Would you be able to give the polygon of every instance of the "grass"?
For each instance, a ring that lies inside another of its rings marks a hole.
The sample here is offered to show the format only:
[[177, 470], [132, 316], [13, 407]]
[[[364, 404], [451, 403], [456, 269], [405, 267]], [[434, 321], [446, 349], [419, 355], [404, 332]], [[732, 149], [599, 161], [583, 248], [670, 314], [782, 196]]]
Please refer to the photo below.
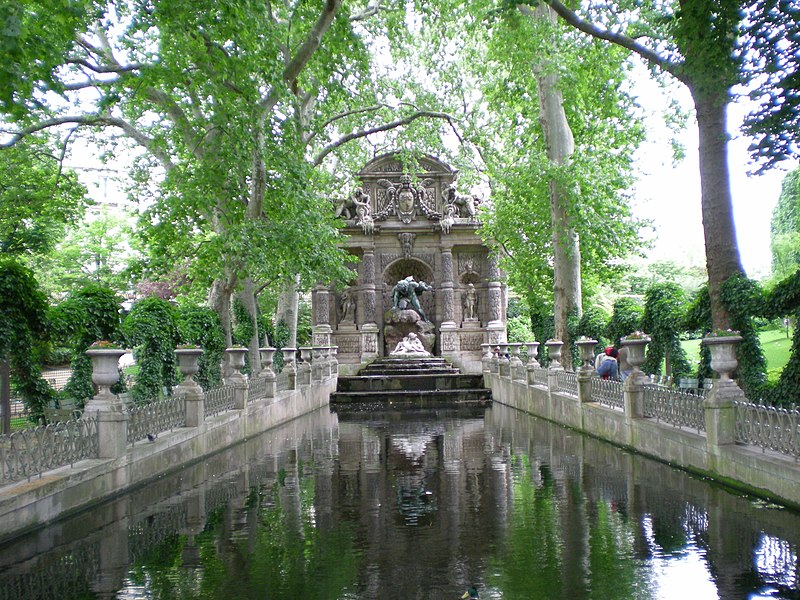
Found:
[[[790, 329], [788, 338], [785, 329], [769, 329], [759, 333], [759, 338], [767, 363], [767, 376], [769, 381], [777, 381], [783, 368], [787, 364], [789, 359], [794, 331]], [[700, 339], [684, 340], [681, 344], [691, 364], [695, 365], [699, 363]]]

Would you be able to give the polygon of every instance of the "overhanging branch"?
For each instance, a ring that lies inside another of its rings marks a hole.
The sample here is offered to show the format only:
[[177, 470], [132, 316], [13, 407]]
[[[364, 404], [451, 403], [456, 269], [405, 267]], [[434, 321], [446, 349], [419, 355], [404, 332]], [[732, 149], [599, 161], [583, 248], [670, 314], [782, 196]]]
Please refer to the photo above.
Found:
[[348, 134], [325, 146], [315, 158], [313, 162], [314, 167], [320, 165], [326, 156], [331, 152], [344, 144], [354, 140], [368, 136], [372, 134], [391, 130], [403, 126], [407, 125], [420, 118], [430, 118], [443, 119], [452, 125], [454, 118], [446, 113], [431, 111], [418, 111], [403, 118], [371, 128], [366, 129]]
[[[681, 72], [679, 64], [672, 62], [628, 36], [601, 28], [577, 15], [574, 11], [568, 8], [558, 0], [544, 0], [563, 20], [576, 29], [593, 37], [607, 41], [627, 49], [674, 76], [682, 82], [687, 83]], [[529, 16], [533, 15], [533, 9], [527, 5], [517, 5], [520, 12]]]
[[10, 139], [0, 143], [0, 147], [11, 147], [27, 136], [43, 130], [67, 124], [74, 124], [78, 126], [97, 127], [115, 127], [121, 129], [126, 135], [145, 148], [168, 170], [175, 166], [169, 155], [157, 148], [153, 140], [140, 131], [132, 124], [120, 118], [104, 115], [66, 115], [44, 120], [20, 130], [3, 132], [10, 134]]

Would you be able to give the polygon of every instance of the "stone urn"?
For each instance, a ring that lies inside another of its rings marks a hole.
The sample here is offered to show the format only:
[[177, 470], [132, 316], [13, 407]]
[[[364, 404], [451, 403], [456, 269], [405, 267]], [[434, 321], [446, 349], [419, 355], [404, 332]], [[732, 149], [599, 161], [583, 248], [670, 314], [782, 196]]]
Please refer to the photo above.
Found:
[[228, 365], [231, 371], [230, 380], [242, 380], [246, 379], [242, 371], [245, 365], [245, 358], [249, 349], [242, 347], [232, 347], [230, 348], [226, 348], [225, 352], [228, 359]]
[[184, 377], [186, 382], [189, 384], [195, 383], [193, 377], [199, 372], [199, 359], [204, 351], [200, 348], [179, 348], [174, 351], [178, 364], [179, 370]]
[[273, 347], [260, 347], [259, 352], [261, 364], [261, 375], [264, 377], [274, 377], [273, 365], [276, 349]]
[[581, 363], [580, 371], [592, 371], [594, 368], [593, 362], [594, 356], [594, 350], [598, 342], [597, 340], [592, 339], [585, 337], [580, 337], [575, 343], [579, 350]]
[[127, 352], [123, 349], [115, 348], [91, 348], [84, 353], [92, 360], [92, 381], [97, 385], [99, 390], [98, 395], [111, 395], [110, 388], [119, 381], [119, 359]]
[[641, 367], [644, 363], [646, 359], [646, 348], [651, 339], [648, 335], [641, 333], [635, 333], [621, 339], [621, 345], [627, 349], [627, 353], [626, 360], [631, 366], [634, 373], [640, 372]]
[[549, 339], [545, 343], [550, 361], [549, 369], [561, 369], [563, 368], [560, 361], [562, 352], [563, 342], [562, 340]]
[[529, 367], [540, 367], [538, 360], [537, 361], [539, 342], [526, 342], [527, 349], [528, 359], [527, 363]]
[[736, 369], [738, 365], [738, 360], [736, 356], [736, 347], [744, 339], [739, 335], [734, 334], [730, 335], [714, 335], [703, 338], [702, 343], [708, 346], [711, 356], [711, 367], [720, 377], [720, 381], [731, 381], [731, 375]]

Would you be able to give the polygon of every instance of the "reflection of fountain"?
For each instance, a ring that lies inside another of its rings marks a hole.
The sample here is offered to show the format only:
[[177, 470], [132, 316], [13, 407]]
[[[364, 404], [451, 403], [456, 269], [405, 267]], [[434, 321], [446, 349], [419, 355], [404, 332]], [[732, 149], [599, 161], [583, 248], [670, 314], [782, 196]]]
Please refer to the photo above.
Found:
[[414, 526], [424, 524], [430, 524], [429, 516], [437, 511], [437, 505], [434, 493], [426, 488], [424, 475], [415, 473], [397, 477], [397, 496], [398, 510], [403, 517], [405, 525]]

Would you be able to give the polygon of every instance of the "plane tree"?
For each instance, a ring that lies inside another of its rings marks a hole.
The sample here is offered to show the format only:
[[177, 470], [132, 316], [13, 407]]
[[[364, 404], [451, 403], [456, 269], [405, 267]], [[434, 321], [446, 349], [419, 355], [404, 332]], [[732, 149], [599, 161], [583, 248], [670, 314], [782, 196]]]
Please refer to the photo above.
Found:
[[[380, 34], [394, 17], [379, 4], [326, 0], [322, 2], [253, 3], [242, 0], [175, 0], [167, 3], [70, 1], [42, 2], [35, 1], [4, 4], [5, 28], [0, 33], [5, 59], [0, 75], [4, 92], [0, 98], [6, 121], [4, 146], [9, 147], [42, 131], [67, 127], [98, 132], [98, 138], [124, 137], [143, 151], [136, 167], [137, 195], [151, 200], [142, 212], [142, 230], [151, 250], [150, 270], [170, 272], [189, 256], [188, 278], [209, 289], [208, 302], [220, 315], [230, 341], [230, 307], [233, 294], [239, 292], [255, 323], [257, 291], [299, 281], [307, 287], [318, 280], [349, 279], [326, 191], [343, 187], [331, 177], [333, 158], [348, 142], [427, 118], [447, 117], [411, 103], [398, 104], [392, 94], [382, 94], [372, 78], [368, 38]], [[259, 345], [254, 333], [250, 348]]]
[[[587, 3], [574, 8], [556, 0], [544, 0], [569, 25], [586, 34], [638, 55], [656, 72], [670, 76], [687, 87], [691, 94], [698, 126], [702, 213], [713, 327], [724, 329], [730, 327], [730, 316], [720, 298], [722, 284], [733, 275], [744, 272], [740, 260], [733, 217], [727, 150], [727, 111], [736, 85], [750, 78], [742, 64], [756, 60], [740, 50], [747, 47], [756, 52], [769, 48], [778, 53], [761, 52], [760, 56], [776, 60], [785, 44], [781, 41], [791, 38], [790, 28], [770, 32], [770, 10], [786, 17], [784, 22], [796, 22], [797, 16], [790, 17], [789, 3], [767, 1], [742, 4], [735, 0], [684, 0], [656, 3], [627, 2]], [[766, 110], [754, 119], [751, 133], [762, 131], [761, 143], [754, 146], [755, 153], [780, 158], [797, 139], [797, 132], [792, 133], [790, 120], [785, 122], [786, 127], [779, 125], [776, 115], [789, 113]], [[796, 94], [789, 85], [797, 73], [779, 61], [775, 63], [784, 76], [766, 95], [774, 106], [797, 107]], [[784, 139], [787, 144], [771, 145], [774, 139]], [[763, 36], [764, 45], [754, 41], [754, 36]], [[765, 82], [775, 84], [777, 79], [771, 77]]]

